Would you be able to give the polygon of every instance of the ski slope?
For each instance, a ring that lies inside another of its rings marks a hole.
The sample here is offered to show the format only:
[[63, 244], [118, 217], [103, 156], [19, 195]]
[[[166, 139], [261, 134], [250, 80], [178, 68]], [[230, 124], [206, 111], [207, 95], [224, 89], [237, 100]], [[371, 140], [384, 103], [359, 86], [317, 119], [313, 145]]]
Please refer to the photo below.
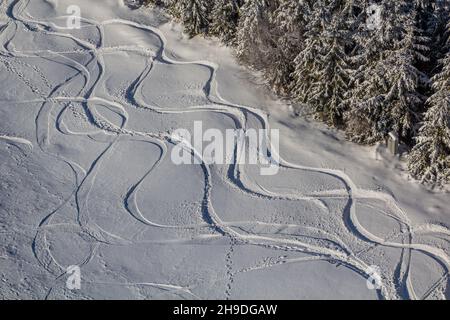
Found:
[[[82, 29], [66, 29], [66, 9], [74, 0], [1, 0], [0, 9], [0, 166], [0, 297], [6, 299], [435, 299], [449, 299], [450, 237], [449, 196], [428, 191], [402, 176], [400, 162], [381, 151], [380, 160], [373, 156], [374, 150], [344, 142], [338, 133], [300, 119], [291, 119], [286, 105], [270, 96], [251, 74], [240, 67], [227, 48], [220, 47], [214, 40], [186, 39], [177, 24], [167, 23], [160, 12], [150, 9], [131, 10], [120, 0], [76, 0], [82, 12]], [[175, 144], [172, 133], [179, 128], [192, 128], [194, 121], [202, 121], [205, 128], [230, 129], [281, 129], [280, 172], [274, 176], [260, 176], [259, 165], [174, 165], [170, 156]], [[68, 266], [79, 265], [81, 272], [81, 290], [69, 290], [66, 285]], [[367, 288], [374, 266], [379, 269], [381, 281], [376, 289]]]

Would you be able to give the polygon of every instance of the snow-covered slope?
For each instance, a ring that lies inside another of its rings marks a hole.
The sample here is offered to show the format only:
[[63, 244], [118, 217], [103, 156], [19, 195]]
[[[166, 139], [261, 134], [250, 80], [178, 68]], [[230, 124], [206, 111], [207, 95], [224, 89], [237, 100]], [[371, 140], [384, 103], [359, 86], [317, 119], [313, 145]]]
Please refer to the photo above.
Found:
[[[307, 299], [448, 298], [450, 223], [448, 195], [431, 193], [401, 176], [401, 164], [381, 150], [376, 158], [375, 150], [343, 142], [339, 134], [301, 119], [290, 118], [288, 107], [271, 97], [261, 85], [236, 63], [229, 51], [211, 40], [185, 38], [176, 24], [165, 23], [159, 12], [145, 9], [132, 11], [120, 0], [76, 0], [83, 16], [81, 29], [67, 30], [64, 15], [74, 0], [2, 0], [0, 7], [0, 158], [0, 297], [52, 299], [76, 298], [187, 299]], [[261, 176], [258, 165], [175, 165], [170, 157], [173, 147], [172, 131], [179, 128], [192, 129], [194, 121], [203, 121], [204, 129], [277, 128], [281, 131], [281, 170], [276, 176]], [[80, 266], [81, 290], [71, 290], [66, 286], [68, 266]], [[374, 278], [373, 270], [379, 270], [381, 278], [379, 290], [369, 290], [366, 281]]]

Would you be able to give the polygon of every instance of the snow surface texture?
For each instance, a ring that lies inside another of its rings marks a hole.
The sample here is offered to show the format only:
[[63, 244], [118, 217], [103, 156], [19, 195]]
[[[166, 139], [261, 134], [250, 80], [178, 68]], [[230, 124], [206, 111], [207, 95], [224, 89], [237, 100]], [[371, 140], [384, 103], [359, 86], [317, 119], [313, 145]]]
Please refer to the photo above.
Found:
[[[0, 97], [0, 297], [8, 299], [110, 299], [328, 299], [444, 299], [450, 297], [448, 273], [450, 266], [449, 196], [442, 194], [433, 194], [406, 180], [391, 167], [402, 165], [382, 153], [376, 161], [373, 150], [342, 142], [338, 134], [300, 119], [289, 119], [286, 106], [264, 93], [263, 87], [251, 83], [249, 75], [238, 66], [227, 49], [203, 39], [186, 40], [178, 25], [165, 23], [158, 12], [150, 10], [130, 10], [122, 1], [60, 0], [2, 0], [0, 6], [0, 82], [2, 86]], [[194, 121], [202, 121], [206, 127], [222, 129], [275, 127], [281, 129], [281, 170], [277, 176], [260, 176], [258, 166], [234, 165], [197, 165], [175, 166], [169, 157], [174, 145], [170, 133], [177, 128], [192, 128]], [[64, 30], [66, 9], [75, 2], [81, 7], [83, 19], [80, 30]], [[81, 290], [69, 290], [66, 285], [68, 267], [73, 265], [81, 267]], [[371, 277], [371, 265], [380, 268], [382, 283], [380, 290], [368, 290], [365, 280]], [[270, 121], [264, 110], [271, 110]]]

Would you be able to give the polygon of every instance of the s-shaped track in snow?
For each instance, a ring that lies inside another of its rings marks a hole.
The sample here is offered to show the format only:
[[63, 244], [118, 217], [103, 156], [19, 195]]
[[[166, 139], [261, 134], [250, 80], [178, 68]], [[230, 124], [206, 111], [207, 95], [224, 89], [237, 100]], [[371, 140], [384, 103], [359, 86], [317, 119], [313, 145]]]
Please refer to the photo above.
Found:
[[[36, 94], [37, 98], [15, 103], [40, 103], [40, 109], [35, 120], [36, 130], [36, 142], [41, 152], [55, 160], [67, 164], [73, 174], [75, 186], [71, 195], [43, 219], [37, 228], [33, 246], [34, 253], [41, 266], [58, 279], [66, 273], [65, 269], [52, 252], [47, 239], [47, 230], [59, 228], [68, 232], [81, 231], [93, 240], [90, 253], [79, 265], [84, 266], [89, 264], [102, 244], [113, 246], [130, 246], [137, 242], [105, 230], [95, 222], [89, 209], [92, 191], [100, 170], [112, 155], [121, 141], [140, 141], [152, 144], [160, 150], [159, 160], [152, 165], [141, 179], [131, 186], [123, 201], [125, 210], [145, 227], [189, 230], [199, 228], [210, 230], [209, 236], [203, 236], [202, 241], [215, 240], [219, 237], [230, 238], [231, 250], [238, 244], [248, 244], [276, 250], [306, 253], [312, 257], [310, 261], [321, 260], [337, 262], [369, 279], [370, 264], [353, 251], [345, 241], [326, 230], [318, 230], [325, 239], [334, 243], [334, 247], [323, 246], [293, 237], [281, 237], [268, 234], [245, 232], [241, 225], [289, 227], [299, 228], [304, 226], [277, 224], [258, 221], [225, 222], [217, 212], [212, 199], [214, 187], [212, 169], [193, 146], [184, 146], [201, 161], [204, 180], [202, 211], [204, 223], [180, 226], [157, 223], [146, 218], [138, 204], [137, 197], [142, 185], [160, 165], [167, 155], [168, 149], [177, 142], [170, 133], [163, 132], [135, 130], [128, 128], [129, 118], [128, 110], [132, 108], [166, 116], [193, 113], [217, 113], [229, 115], [239, 129], [249, 129], [248, 115], [258, 119], [262, 128], [270, 132], [270, 124], [266, 113], [258, 109], [229, 102], [221, 96], [216, 76], [219, 66], [209, 61], [175, 61], [166, 54], [167, 40], [159, 29], [142, 23], [121, 19], [98, 21], [82, 18], [83, 28], [96, 28], [100, 40], [96, 43], [89, 42], [48, 20], [35, 19], [27, 10], [30, 0], [13, 0], [6, 8], [7, 22], [1, 28], [0, 61], [13, 72], [17, 60], [40, 59], [64, 66], [74, 71], [74, 75], [53, 87], [43, 73], [34, 67], [49, 89], [49, 94], [42, 92], [24, 75], [20, 75], [20, 80]], [[227, 176], [223, 178], [233, 191], [269, 200], [308, 201], [325, 208], [322, 199], [340, 199], [347, 202], [342, 214], [347, 233], [372, 247], [399, 248], [402, 252], [395, 279], [385, 279], [379, 291], [380, 296], [387, 299], [404, 298], [418, 299], [411, 278], [411, 252], [416, 251], [424, 253], [439, 263], [445, 271], [443, 280], [447, 280], [450, 264], [449, 255], [443, 249], [413, 241], [416, 234], [439, 234], [449, 237], [450, 231], [442, 226], [430, 225], [414, 226], [406, 213], [389, 194], [359, 188], [346, 173], [340, 170], [310, 167], [288, 162], [276, 153], [267, 135], [268, 149], [281, 168], [330, 176], [340, 181], [345, 187], [345, 194], [334, 190], [310, 194], [287, 194], [271, 192], [252, 180], [245, 170], [247, 166], [240, 164], [230, 164]], [[203, 89], [209, 104], [180, 108], [164, 108], [147, 103], [140, 93], [146, 80], [153, 75], [155, 62], [177, 66], [201, 66], [209, 70], [211, 75]], [[145, 67], [137, 78], [131, 83], [121, 99], [108, 99], [96, 95], [96, 90], [106, 74], [104, 54], [111, 53], [132, 52], [145, 59]], [[88, 168], [55, 152], [51, 145], [51, 130], [53, 126], [64, 135], [85, 135], [93, 139], [104, 132], [108, 134], [107, 147]], [[357, 203], [366, 200], [383, 201], [390, 211], [381, 213], [396, 220], [406, 232], [407, 242], [393, 242], [401, 235], [397, 233], [382, 239], [365, 228], [358, 218]], [[13, 44], [18, 28], [24, 28], [29, 32], [73, 41], [80, 48], [76, 50], [38, 50], [16, 51]], [[155, 52], [141, 44], [110, 47], [105, 46], [105, 27], [114, 25], [132, 28], [159, 39], [160, 46]], [[87, 120], [97, 129], [81, 133], [73, 132], [64, 124], [63, 117], [72, 102], [82, 104]], [[77, 225], [52, 223], [53, 216], [74, 198], [78, 212]], [[168, 283], [155, 283], [150, 281], [139, 284], [175, 292], [182, 297], [198, 298], [189, 287]], [[119, 124], [115, 123], [103, 116], [97, 109], [97, 105], [102, 105], [118, 114], [123, 121]], [[18, 137], [0, 135], [0, 140], [31, 146], [31, 142]], [[69, 85], [81, 79], [84, 84], [74, 97], [66, 92]], [[82, 63], [70, 57], [70, 53], [82, 53], [90, 56], [88, 62]], [[234, 274], [228, 269], [227, 297], [230, 293]], [[282, 261], [286, 263], [296, 263], [310, 260], [303, 258]], [[230, 252], [227, 256], [227, 265], [232, 266], [232, 256]], [[64, 104], [63, 108], [56, 110], [55, 104]], [[441, 280], [432, 290], [446, 283]], [[128, 287], [139, 283], [122, 283]], [[396, 289], [402, 286], [406, 291]], [[93, 69], [99, 70], [95, 75]]]

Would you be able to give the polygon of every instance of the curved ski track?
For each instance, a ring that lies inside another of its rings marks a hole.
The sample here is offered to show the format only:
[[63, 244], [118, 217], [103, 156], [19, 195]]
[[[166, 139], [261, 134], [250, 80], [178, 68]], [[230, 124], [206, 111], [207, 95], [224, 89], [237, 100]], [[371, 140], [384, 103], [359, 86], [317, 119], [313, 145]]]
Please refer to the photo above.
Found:
[[[284, 255], [279, 262], [248, 268], [239, 272], [247, 272], [283, 263], [296, 263], [321, 260], [339, 263], [367, 278], [368, 263], [364, 261], [346, 245], [344, 241], [321, 229], [323, 240], [331, 241], [335, 244], [334, 248], [323, 247], [298, 240], [248, 232], [245, 227], [271, 225], [257, 221], [235, 222], [222, 220], [215, 210], [210, 196], [214, 187], [210, 167], [203, 162], [202, 167], [205, 178], [203, 202], [204, 224], [176, 226], [159, 224], [145, 218], [136, 201], [141, 185], [166, 157], [169, 144], [178, 143], [170, 133], [134, 131], [126, 128], [128, 117], [127, 108], [138, 108], [161, 114], [180, 114], [190, 112], [212, 112], [226, 114], [234, 120], [238, 128], [247, 128], [247, 116], [251, 114], [258, 119], [263, 129], [271, 129], [267, 115], [261, 110], [231, 103], [222, 98], [219, 92], [216, 77], [219, 66], [208, 61], [193, 61], [187, 62], [171, 60], [166, 54], [167, 41], [161, 31], [156, 28], [128, 20], [114, 19], [100, 22], [82, 18], [83, 25], [97, 28], [100, 38], [99, 44], [94, 44], [73, 36], [51, 22], [33, 19], [26, 10], [30, 0], [14, 0], [7, 9], [8, 22], [0, 30], [1, 41], [0, 56], [2, 62], [14, 66], [14, 58], [41, 58], [73, 69], [76, 73], [64, 82], [53, 87], [48, 85], [50, 93], [46, 94], [33, 87], [26, 79], [22, 79], [40, 98], [15, 103], [40, 103], [41, 107], [36, 119], [36, 143], [44, 154], [67, 164], [74, 176], [74, 192], [58, 207], [46, 216], [37, 228], [33, 248], [36, 258], [44, 268], [55, 276], [55, 282], [65, 274], [65, 269], [52, 254], [46, 238], [48, 230], [56, 228], [83, 233], [92, 240], [91, 253], [79, 263], [81, 267], [89, 263], [100, 245], [129, 246], [136, 242], [132, 239], [126, 239], [106, 231], [91, 220], [88, 206], [90, 194], [100, 168], [111, 155], [119, 141], [126, 139], [149, 142], [159, 147], [161, 151], [159, 159], [136, 184], [131, 186], [123, 204], [128, 213], [145, 226], [172, 229], [208, 229], [211, 234], [196, 239], [200, 241], [214, 240], [220, 237], [228, 237], [231, 244], [230, 252], [226, 256], [227, 274], [225, 294], [229, 298], [234, 275], [232, 271], [232, 251], [238, 244], [250, 244], [275, 250], [303, 252], [309, 254], [307, 258], [287, 259]], [[411, 251], [419, 251], [436, 260], [445, 270], [444, 276], [430, 291], [445, 284], [450, 266], [450, 257], [444, 250], [429, 245], [413, 242], [415, 234], [439, 234], [444, 237], [449, 237], [450, 231], [442, 226], [430, 225], [414, 226], [392, 196], [384, 193], [361, 189], [341, 170], [309, 167], [284, 161], [269, 144], [268, 148], [281, 167], [290, 170], [298, 170], [332, 176], [345, 184], [346, 192], [332, 190], [317, 194], [278, 194], [268, 191], [246, 176], [245, 167], [241, 165], [230, 165], [228, 175], [223, 177], [234, 192], [243, 192], [250, 196], [259, 198], [311, 201], [324, 207], [321, 199], [332, 198], [348, 201], [343, 217], [348, 232], [359, 240], [370, 244], [369, 250], [375, 246], [398, 248], [403, 251], [398, 265], [395, 279], [388, 279], [383, 276], [383, 286], [378, 292], [380, 297], [387, 299], [405, 298], [418, 299], [411, 280]], [[139, 94], [145, 80], [151, 76], [154, 60], [164, 63], [176, 65], [201, 65], [211, 70], [211, 77], [203, 90], [210, 103], [206, 105], [170, 110], [147, 104]], [[64, 125], [63, 115], [70, 103], [81, 103], [88, 119], [98, 130], [82, 133], [92, 139], [103, 133], [108, 133], [107, 147], [87, 170], [70, 159], [66, 159], [52, 152], [50, 140], [51, 127], [66, 135], [80, 135], [71, 131]], [[94, 93], [105, 72], [106, 67], [103, 58], [104, 53], [127, 51], [139, 54], [146, 59], [146, 66], [137, 79], [131, 84], [121, 102], [98, 97]], [[59, 52], [49, 50], [17, 51], [10, 45], [20, 24], [30, 31], [71, 39], [81, 48], [77, 51], [90, 55], [91, 59], [84, 65], [66, 56], [71, 51]], [[392, 213], [382, 213], [394, 219], [407, 231], [408, 241], [404, 244], [392, 241], [400, 235], [394, 234], [383, 239], [371, 233], [359, 222], [356, 203], [370, 199], [383, 201]], [[141, 30], [159, 38], [161, 46], [157, 53], [140, 46], [130, 46], [104, 47], [104, 27], [112, 24], [123, 25]], [[52, 216], [69, 203], [74, 198], [78, 214], [78, 225], [52, 224]], [[140, 285], [149, 286], [184, 294], [191, 298], [199, 298], [189, 288], [176, 285], [147, 282], [110, 284], [127, 286]], [[124, 121], [121, 125], [114, 124], [99, 113], [95, 106], [100, 104], [119, 114]], [[76, 96], [70, 96], [63, 90], [73, 80], [81, 77], [85, 84]], [[0, 140], [32, 148], [33, 144], [23, 138], [0, 135]], [[186, 148], [201, 160], [201, 155], [191, 146], [184, 144]], [[92, 74], [88, 66], [96, 65], [99, 71], [98, 75]], [[302, 227], [293, 225], [279, 225], [280, 227]], [[65, 104], [57, 111], [56, 103]], [[41, 72], [44, 83], [50, 83]], [[406, 292], [398, 291], [398, 287], [406, 288]], [[428, 291], [425, 298], [432, 294]]]

